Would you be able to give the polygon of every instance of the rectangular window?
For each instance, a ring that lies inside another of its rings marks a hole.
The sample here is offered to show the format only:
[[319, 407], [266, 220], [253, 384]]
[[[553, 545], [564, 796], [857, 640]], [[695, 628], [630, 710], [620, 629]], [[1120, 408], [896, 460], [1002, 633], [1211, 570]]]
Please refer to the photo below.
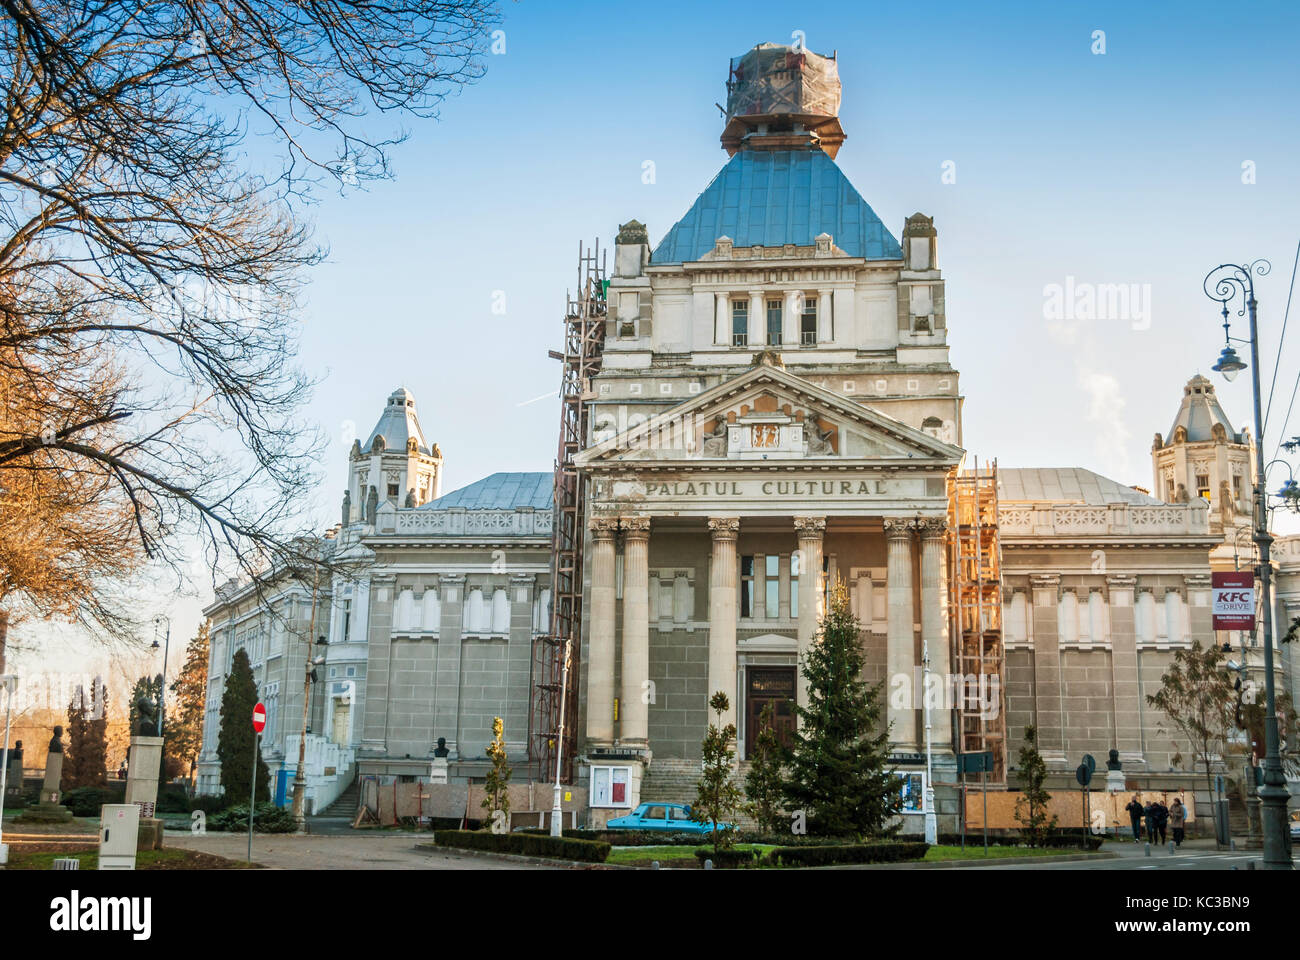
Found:
[[740, 608], [740, 617], [745, 618], [752, 617], [754, 597], [754, 559], [753, 555], [741, 556]]
[[732, 314], [732, 345], [738, 347], [748, 346], [748, 301], [738, 300], [731, 303]]
[[767, 300], [766, 305], [767, 331], [767, 345], [780, 345], [782, 341], [782, 309], [783, 305], [781, 300]]
[[779, 616], [779, 570], [780, 556], [768, 554], [765, 558], [765, 617], [773, 620]]
[[809, 346], [817, 344], [817, 302], [816, 295], [805, 296], [803, 310], [801, 317], [800, 338], [801, 345]]
[[396, 498], [398, 495], [398, 485], [394, 483], [387, 484], [388, 498]]
[[1198, 475], [1196, 477], [1197, 495], [1207, 499], [1211, 496], [1209, 479], [1208, 475]]
[[341, 639], [345, 642], [349, 639], [350, 633], [350, 625], [352, 601], [349, 599], [343, 599], [342, 605]]
[[791, 555], [790, 600], [790, 615], [792, 619], [797, 619], [799, 615], [798, 600], [800, 563], [801, 555], [797, 551]]

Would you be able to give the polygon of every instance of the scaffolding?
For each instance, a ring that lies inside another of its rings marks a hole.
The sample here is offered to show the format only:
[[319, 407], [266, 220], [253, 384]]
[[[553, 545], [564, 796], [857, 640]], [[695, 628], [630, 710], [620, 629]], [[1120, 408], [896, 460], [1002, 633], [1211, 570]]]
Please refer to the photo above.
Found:
[[[591, 381], [601, 368], [607, 308], [606, 253], [597, 241], [588, 249], [579, 244], [577, 288], [566, 296], [564, 352], [549, 351], [549, 356], [563, 363], [560, 392], [561, 418], [557, 453], [554, 470], [551, 575], [552, 598], [548, 633], [535, 639], [533, 648], [530, 756], [542, 780], [555, 781], [558, 749], [560, 781], [572, 782], [578, 697], [578, 670], [582, 609], [586, 492], [573, 460], [585, 448], [589, 434], [588, 411], [593, 394]], [[567, 684], [564, 676], [566, 649], [569, 653]]]
[[948, 484], [951, 616], [950, 633], [954, 656], [953, 663], [960, 680], [957, 686], [957, 713], [960, 751], [964, 753], [992, 752], [993, 769], [990, 783], [1005, 784], [1007, 767], [1005, 717], [1004, 652], [1002, 628], [1001, 552], [998, 530], [997, 460], [982, 469], [977, 457], [968, 470], [963, 463], [950, 474]]

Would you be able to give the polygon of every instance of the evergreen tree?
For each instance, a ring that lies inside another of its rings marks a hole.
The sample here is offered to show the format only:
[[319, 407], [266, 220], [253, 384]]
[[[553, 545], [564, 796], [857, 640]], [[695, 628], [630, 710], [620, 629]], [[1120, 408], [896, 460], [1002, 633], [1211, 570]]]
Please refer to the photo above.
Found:
[[703, 772], [697, 784], [697, 796], [691, 812], [694, 821], [711, 825], [711, 838], [715, 853], [721, 848], [731, 847], [734, 831], [724, 827], [734, 819], [742, 794], [732, 778], [735, 753], [733, 747], [737, 734], [735, 724], [722, 725], [722, 716], [729, 708], [729, 699], [723, 691], [718, 691], [710, 698], [709, 705], [717, 717], [717, 722], [710, 724], [702, 742]]
[[255, 750], [256, 736], [252, 726], [252, 712], [258, 701], [257, 689], [247, 653], [242, 648], [233, 655], [230, 672], [226, 679], [221, 709], [217, 751], [220, 764], [220, 780], [227, 803], [247, 803], [250, 793], [253, 759], [256, 752], [257, 773], [256, 794], [258, 801], [269, 801], [269, 772], [260, 752]]
[[80, 785], [102, 787], [107, 787], [107, 763], [108, 695], [106, 686], [101, 677], [96, 676], [92, 685], [91, 702], [86, 718], [86, 731], [82, 753], [82, 768], [86, 781]]
[[801, 672], [807, 681], [807, 707], [796, 706], [798, 721], [783, 793], [788, 810], [804, 810], [810, 830], [830, 836], [862, 835], [877, 836], [895, 832], [899, 825], [886, 826], [901, 808], [902, 798], [898, 780], [888, 762], [888, 728], [881, 726], [880, 685], [870, 686], [861, 678], [864, 662], [857, 619], [850, 612], [847, 592], [842, 579], [833, 588], [830, 605], [808, 650]]
[[1021, 784], [1021, 796], [1016, 801], [1014, 814], [1031, 846], [1037, 846], [1043, 843], [1048, 835], [1057, 825], [1057, 817], [1047, 812], [1052, 795], [1043, 787], [1047, 774], [1046, 764], [1037, 748], [1035, 726], [1031, 725], [1025, 728], [1024, 741], [1018, 755], [1018, 773]]
[[496, 812], [501, 811], [504, 816], [504, 822], [508, 830], [510, 808], [508, 790], [511, 773], [503, 736], [503, 719], [496, 716], [493, 720], [493, 738], [487, 749], [487, 755], [492, 763], [485, 780], [485, 796], [481, 805], [487, 813], [487, 818], [490, 824], [494, 821]]
[[143, 676], [137, 679], [132, 690], [129, 706], [129, 729], [134, 736], [139, 715], [137, 703], [141, 697], [145, 697], [157, 704], [161, 703], [162, 680], [161, 673], [153, 677]]
[[192, 784], [202, 740], [210, 641], [209, 624], [205, 621], [187, 647], [185, 660], [179, 676], [169, 687], [172, 695], [169, 699], [168, 715], [164, 728], [165, 752], [180, 762], [183, 771]]
[[79, 684], [76, 689], [67, 709], [67, 727], [68, 744], [65, 749], [61, 777], [60, 788], [61, 792], [80, 787], [93, 785], [87, 781], [89, 774], [85, 764], [88, 729], [88, 715], [83, 687]]
[[774, 835], [782, 831], [786, 821], [780, 811], [782, 780], [782, 765], [786, 753], [778, 738], [773, 725], [773, 707], [769, 704], [760, 712], [758, 733], [751, 751], [751, 766], [745, 780], [746, 812], [757, 821], [761, 831]]

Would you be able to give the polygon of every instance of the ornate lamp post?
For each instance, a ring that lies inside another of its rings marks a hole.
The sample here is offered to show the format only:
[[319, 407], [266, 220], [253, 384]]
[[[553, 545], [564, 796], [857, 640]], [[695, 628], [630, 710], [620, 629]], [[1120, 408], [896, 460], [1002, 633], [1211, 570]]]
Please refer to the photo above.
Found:
[[[1263, 614], [1263, 646], [1266, 701], [1265, 712], [1265, 750], [1263, 786], [1259, 788], [1263, 842], [1263, 866], [1267, 869], [1291, 869], [1287, 815], [1288, 792], [1280, 757], [1278, 721], [1276, 711], [1274, 671], [1270, 548], [1272, 538], [1268, 531], [1267, 495], [1265, 489], [1257, 312], [1253, 275], [1265, 276], [1272, 270], [1269, 261], [1260, 259], [1246, 265], [1222, 264], [1210, 271], [1202, 282], [1205, 295], [1222, 305], [1225, 346], [1213, 368], [1230, 381], [1248, 365], [1238, 357], [1232, 342], [1246, 343], [1250, 346], [1255, 437], [1256, 478], [1254, 486], [1253, 539], [1259, 549], [1259, 573]], [[1239, 293], [1245, 303], [1236, 311], [1238, 316], [1249, 315], [1249, 338], [1244, 340], [1230, 336], [1229, 304], [1236, 300]]]
[[169, 652], [170, 626], [170, 616], [163, 615], [155, 618], [155, 637], [150, 648], [156, 651], [159, 647], [157, 636], [157, 629], [160, 621], [166, 621], [166, 630], [163, 649], [163, 667], [160, 675], [158, 736], [164, 736], [165, 712], [165, 697], [166, 675]]

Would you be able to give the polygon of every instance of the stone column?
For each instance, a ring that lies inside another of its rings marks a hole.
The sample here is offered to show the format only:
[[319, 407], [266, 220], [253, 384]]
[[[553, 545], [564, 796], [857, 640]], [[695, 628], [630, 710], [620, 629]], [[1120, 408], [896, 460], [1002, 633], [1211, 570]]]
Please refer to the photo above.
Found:
[[750, 290], [749, 295], [748, 344], [749, 348], [756, 348], [766, 343], [766, 329], [764, 297], [762, 290]]
[[728, 294], [724, 293], [715, 293], [715, 344], [730, 346], [732, 338], [731, 323]]
[[594, 745], [611, 745], [614, 740], [613, 706], [615, 650], [614, 644], [615, 624], [615, 544], [618, 520], [612, 517], [595, 517], [588, 520], [593, 539], [592, 562], [590, 635], [588, 648], [587, 738]]
[[917, 752], [919, 748], [917, 736], [916, 710], [918, 706], [913, 697], [916, 662], [914, 632], [912, 569], [913, 565], [912, 544], [916, 521], [899, 518], [885, 518], [884, 525], [887, 542], [887, 689], [889, 693], [888, 719], [890, 724], [890, 741], [895, 748], [903, 752]]
[[1032, 592], [1033, 643], [1035, 690], [1035, 712], [1039, 751], [1050, 769], [1057, 770], [1066, 768], [1059, 627], [1060, 574], [1037, 574], [1030, 577]]
[[921, 542], [921, 623], [922, 637], [930, 662], [930, 671], [940, 679], [931, 681], [931, 689], [944, 691], [943, 697], [931, 703], [932, 746], [937, 751], [952, 751], [951, 685], [946, 681], [951, 671], [949, 639], [945, 552], [947, 520], [933, 516], [919, 521]]
[[819, 290], [817, 322], [818, 326], [818, 341], [823, 343], [832, 341], [832, 294], [830, 290]]
[[800, 328], [800, 312], [798, 308], [802, 298], [798, 291], [786, 292], [784, 300], [784, 312], [782, 328], [782, 341], [784, 345], [798, 345], [801, 339]]
[[649, 517], [628, 517], [621, 520], [620, 525], [624, 532], [624, 563], [622, 659], [621, 743], [636, 745], [648, 745], [649, 617], [648, 560]]
[[723, 724], [735, 722], [737, 713], [736, 668], [736, 633], [738, 600], [737, 585], [737, 545], [739, 517], [717, 517], [707, 520], [712, 539], [709, 604], [710, 616], [708, 685], [707, 695], [710, 699], [718, 691], [724, 692], [730, 700], [730, 709], [722, 719]]
[[800, 555], [797, 647], [800, 666], [797, 676], [797, 701], [800, 706], [807, 706], [807, 682], [802, 673], [802, 664], [815, 636], [821, 613], [823, 540], [826, 523], [825, 517], [795, 517], [794, 522]]
[[1142, 707], [1136, 642], [1135, 602], [1136, 578], [1129, 575], [1112, 575], [1107, 577], [1110, 625], [1112, 681], [1114, 712], [1115, 743], [1111, 745], [1120, 751], [1120, 761], [1132, 771], [1137, 765], [1144, 763], [1142, 736]]

